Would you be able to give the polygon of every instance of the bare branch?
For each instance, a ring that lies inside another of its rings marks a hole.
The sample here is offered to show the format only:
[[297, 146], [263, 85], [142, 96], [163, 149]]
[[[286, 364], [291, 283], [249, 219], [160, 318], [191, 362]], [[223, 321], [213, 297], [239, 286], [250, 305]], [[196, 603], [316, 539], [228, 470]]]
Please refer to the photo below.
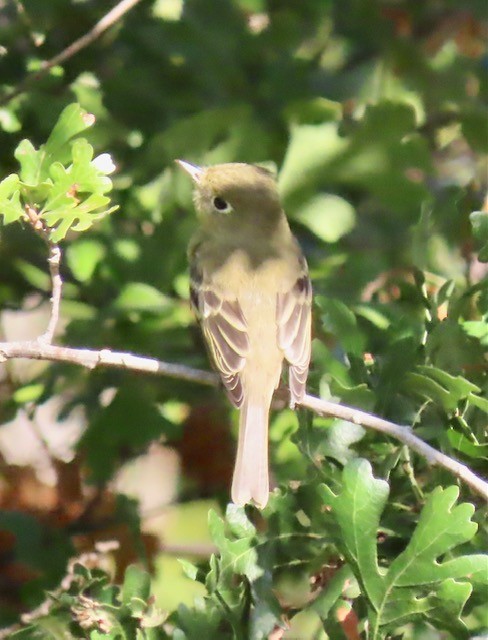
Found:
[[61, 251], [58, 245], [49, 241], [49, 254], [48, 261], [52, 285], [51, 308], [51, 313], [47, 329], [43, 335], [39, 337], [39, 341], [49, 344], [52, 342], [57, 324], [59, 319], [62, 288], [63, 283], [60, 273]]
[[389, 421], [360, 410], [306, 395], [301, 406], [308, 408], [320, 415], [338, 418], [378, 431], [392, 437], [401, 442], [424, 457], [429, 464], [444, 467], [469, 486], [477, 493], [488, 500], [488, 483], [481, 479], [466, 466], [432, 447], [413, 434], [410, 427], [398, 425]]
[[[21, 358], [69, 363], [92, 369], [99, 366], [136, 371], [165, 376], [217, 387], [219, 381], [218, 375], [210, 372], [139, 356], [123, 352], [115, 352], [108, 349], [99, 350], [79, 349], [53, 345], [40, 341], [0, 343], [0, 362], [15, 358]], [[488, 500], [488, 483], [472, 472], [468, 467], [435, 449], [413, 434], [409, 427], [401, 426], [360, 410], [306, 395], [301, 405], [320, 415], [342, 419], [385, 434], [401, 442], [425, 458], [429, 464], [440, 466], [448, 470], [486, 500]]]
[[26, 203], [25, 208], [25, 219], [32, 227], [37, 234], [42, 238], [49, 248], [48, 262], [50, 273], [52, 287], [51, 304], [51, 313], [46, 332], [37, 339], [40, 342], [51, 344], [53, 339], [56, 327], [59, 320], [63, 281], [60, 274], [60, 268], [62, 253], [58, 245], [50, 240], [50, 229], [46, 225], [36, 208]]
[[210, 372], [195, 369], [182, 365], [163, 362], [155, 359], [133, 355], [129, 353], [112, 351], [108, 349], [96, 350], [74, 348], [52, 345], [39, 340], [18, 342], [0, 343], [0, 362], [15, 358], [19, 358], [69, 363], [93, 369], [99, 366], [121, 369], [166, 376], [179, 379], [214, 386], [219, 384], [217, 375]]
[[100, 20], [93, 26], [91, 30], [72, 43], [61, 52], [49, 60], [42, 63], [39, 70], [29, 75], [14, 89], [0, 99], [0, 105], [6, 104], [15, 97], [23, 93], [31, 84], [44, 76], [52, 67], [62, 64], [85, 48], [91, 44], [104, 32], [122, 18], [122, 16], [142, 0], [122, 0], [114, 7]]

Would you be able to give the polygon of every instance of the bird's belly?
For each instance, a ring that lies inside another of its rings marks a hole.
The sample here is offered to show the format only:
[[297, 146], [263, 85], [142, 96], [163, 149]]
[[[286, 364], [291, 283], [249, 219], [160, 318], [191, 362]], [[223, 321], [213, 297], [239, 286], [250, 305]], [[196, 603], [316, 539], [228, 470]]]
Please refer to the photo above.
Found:
[[278, 262], [278, 259], [271, 259], [264, 262], [257, 268], [251, 269], [244, 253], [237, 251], [230, 258], [214, 275], [213, 284], [226, 299], [238, 300], [240, 306], [246, 321], [250, 348], [242, 374], [244, 378], [249, 374], [253, 376], [252, 384], [268, 386], [272, 377], [273, 388], [278, 384], [283, 358], [283, 351], [278, 347], [276, 314], [277, 304], [277, 293], [287, 289], [286, 277], [287, 273]]

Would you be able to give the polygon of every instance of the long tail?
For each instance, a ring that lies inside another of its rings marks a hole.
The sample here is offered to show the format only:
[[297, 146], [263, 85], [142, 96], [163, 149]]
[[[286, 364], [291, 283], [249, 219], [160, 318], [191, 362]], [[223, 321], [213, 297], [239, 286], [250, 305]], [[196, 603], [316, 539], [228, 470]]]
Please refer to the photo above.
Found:
[[243, 505], [253, 500], [259, 508], [264, 508], [268, 501], [269, 489], [268, 456], [268, 426], [270, 401], [255, 401], [251, 398], [246, 398], [240, 412], [239, 434], [238, 447], [231, 492], [233, 503]]

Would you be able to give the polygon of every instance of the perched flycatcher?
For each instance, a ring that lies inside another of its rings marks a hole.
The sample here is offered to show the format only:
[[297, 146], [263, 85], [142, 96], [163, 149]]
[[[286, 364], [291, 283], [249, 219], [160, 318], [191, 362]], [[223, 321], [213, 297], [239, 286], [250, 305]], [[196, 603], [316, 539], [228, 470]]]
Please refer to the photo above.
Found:
[[239, 441], [232, 485], [232, 500], [239, 505], [252, 501], [261, 509], [267, 504], [269, 490], [268, 463], [268, 419], [273, 392], [279, 384], [283, 360], [288, 362], [291, 407], [303, 400], [310, 358], [311, 330], [311, 287], [305, 259], [296, 240], [291, 232], [280, 202], [275, 181], [268, 171], [257, 166], [238, 163], [224, 164], [201, 168], [184, 161], [176, 161], [190, 175], [195, 183], [194, 202], [201, 223], [190, 244], [189, 253], [192, 300], [215, 366], [221, 377], [231, 401], [240, 411]]

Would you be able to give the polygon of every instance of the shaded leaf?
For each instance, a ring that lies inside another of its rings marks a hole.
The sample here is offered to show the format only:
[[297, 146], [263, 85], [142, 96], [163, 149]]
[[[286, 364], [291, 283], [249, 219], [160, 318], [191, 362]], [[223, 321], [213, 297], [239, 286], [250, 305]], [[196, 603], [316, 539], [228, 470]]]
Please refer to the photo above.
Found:
[[470, 219], [474, 237], [479, 248], [478, 259], [482, 262], [488, 262], [488, 211], [476, 211], [470, 214]]

